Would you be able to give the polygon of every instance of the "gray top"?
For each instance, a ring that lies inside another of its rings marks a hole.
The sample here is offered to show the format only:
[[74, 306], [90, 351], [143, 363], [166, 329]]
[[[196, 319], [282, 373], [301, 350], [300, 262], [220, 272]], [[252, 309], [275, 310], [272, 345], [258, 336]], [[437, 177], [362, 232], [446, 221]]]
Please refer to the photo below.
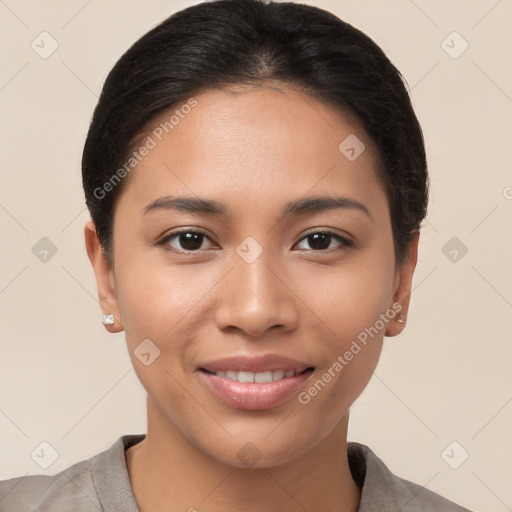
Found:
[[[111, 447], [87, 460], [81, 461], [54, 475], [28, 475], [0, 481], [0, 512], [139, 512], [133, 495], [125, 460], [125, 450], [145, 438], [145, 434], [120, 436]], [[349, 466], [354, 479], [362, 490], [359, 512], [471, 512], [467, 510], [423, 487], [394, 475], [367, 445], [349, 441], [347, 450]]]

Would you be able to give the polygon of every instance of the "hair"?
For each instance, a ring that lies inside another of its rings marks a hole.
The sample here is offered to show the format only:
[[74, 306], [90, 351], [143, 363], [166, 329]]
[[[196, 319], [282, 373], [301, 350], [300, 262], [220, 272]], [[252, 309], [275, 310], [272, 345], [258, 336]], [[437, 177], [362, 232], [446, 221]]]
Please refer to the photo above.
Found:
[[312, 6], [290, 2], [267, 2], [263, 0], [216, 0], [201, 3], [177, 12], [157, 25], [133, 44], [121, 57], [107, 76], [90, 124], [82, 156], [82, 173], [86, 202], [103, 250], [110, 262], [112, 256], [114, 204], [125, 184], [126, 164], [149, 122], [168, 109], [202, 91], [227, 88], [234, 85], [264, 85], [277, 80], [355, 116], [377, 150], [379, 164], [376, 170], [384, 182], [389, 201], [396, 265], [403, 263], [412, 237], [426, 215], [429, 184], [423, 134], [411, 103], [404, 79], [379, 46], [364, 33], [327, 11]]

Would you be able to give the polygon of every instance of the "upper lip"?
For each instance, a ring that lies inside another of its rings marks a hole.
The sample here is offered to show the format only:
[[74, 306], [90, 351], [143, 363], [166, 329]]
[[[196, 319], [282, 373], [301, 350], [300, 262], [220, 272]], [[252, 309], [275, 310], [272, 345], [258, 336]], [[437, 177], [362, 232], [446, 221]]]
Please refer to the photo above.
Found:
[[218, 359], [201, 364], [199, 368], [210, 372], [225, 371], [247, 371], [256, 373], [260, 372], [280, 370], [288, 371], [293, 370], [295, 374], [300, 373], [309, 368], [313, 368], [312, 365], [293, 359], [273, 354], [270, 354], [256, 357], [242, 356], [234, 356]]

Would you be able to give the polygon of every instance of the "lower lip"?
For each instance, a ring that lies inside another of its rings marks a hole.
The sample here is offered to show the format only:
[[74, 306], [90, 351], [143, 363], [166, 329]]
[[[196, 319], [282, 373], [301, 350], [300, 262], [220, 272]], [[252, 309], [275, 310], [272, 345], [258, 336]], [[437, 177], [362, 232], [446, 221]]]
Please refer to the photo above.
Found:
[[201, 370], [198, 372], [203, 380], [212, 392], [230, 406], [240, 409], [261, 410], [273, 407], [279, 404], [295, 394], [312, 373], [311, 370], [293, 377], [286, 378], [276, 381], [265, 383], [245, 383], [232, 380], [226, 377], [217, 376]]

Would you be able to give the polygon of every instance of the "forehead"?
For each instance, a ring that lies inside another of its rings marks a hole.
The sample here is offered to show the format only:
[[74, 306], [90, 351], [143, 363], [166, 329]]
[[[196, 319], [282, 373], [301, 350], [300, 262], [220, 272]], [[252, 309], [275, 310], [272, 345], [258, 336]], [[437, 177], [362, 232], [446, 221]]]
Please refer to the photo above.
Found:
[[378, 161], [374, 147], [356, 118], [347, 112], [297, 91], [280, 86], [264, 87], [233, 86], [228, 89], [204, 91], [170, 108], [146, 125], [141, 144], [150, 148], [129, 175], [127, 194], [148, 201], [165, 192], [193, 194], [243, 194], [248, 198], [264, 201], [277, 200], [288, 190], [300, 195], [341, 186], [349, 193], [374, 192], [382, 194], [384, 188], [376, 172]]

